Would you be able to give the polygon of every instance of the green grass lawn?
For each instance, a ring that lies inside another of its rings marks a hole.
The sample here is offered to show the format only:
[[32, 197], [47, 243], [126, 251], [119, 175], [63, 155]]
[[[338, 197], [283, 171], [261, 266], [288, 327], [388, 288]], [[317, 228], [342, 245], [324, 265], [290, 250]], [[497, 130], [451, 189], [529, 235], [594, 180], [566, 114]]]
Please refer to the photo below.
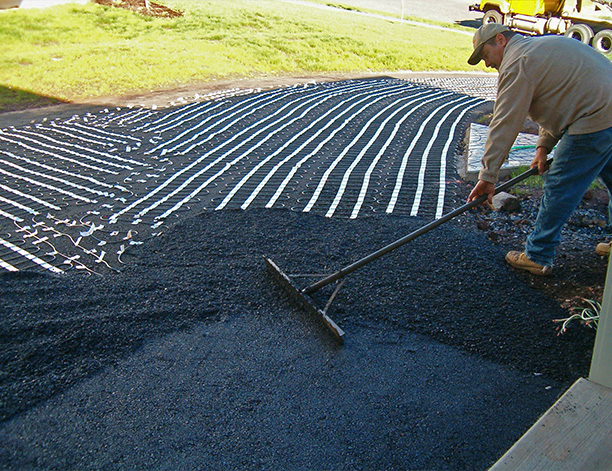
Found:
[[328, 11], [270, 0], [220, 0], [196, 1], [166, 0], [162, 4], [185, 12], [182, 17], [167, 19], [144, 17], [126, 10], [95, 5], [63, 5], [45, 9], [12, 10], [0, 12], [0, 110], [13, 109], [52, 100], [75, 101], [99, 96], [137, 93], [218, 79], [263, 77], [328, 72], [374, 72], [444, 70], [474, 70], [465, 62], [472, 49], [470, 36], [392, 22], [358, 15], [344, 10]]

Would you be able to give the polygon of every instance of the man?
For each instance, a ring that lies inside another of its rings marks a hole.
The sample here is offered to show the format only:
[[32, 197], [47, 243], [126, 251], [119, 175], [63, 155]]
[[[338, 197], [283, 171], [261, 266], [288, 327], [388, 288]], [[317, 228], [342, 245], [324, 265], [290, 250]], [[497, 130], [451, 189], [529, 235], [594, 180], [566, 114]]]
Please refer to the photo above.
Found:
[[[512, 32], [505, 25], [490, 23], [479, 28], [474, 36], [474, 50], [467, 63], [475, 65], [484, 59], [486, 66], [499, 70], [497, 98], [482, 161], [483, 167], [479, 174], [479, 180], [469, 196], [469, 202], [484, 194], [491, 203], [500, 167], [506, 158], [527, 116], [531, 117], [540, 127], [535, 156], [531, 164], [544, 178], [544, 191], [534, 229], [527, 239], [524, 252], [510, 251], [505, 258], [511, 266], [539, 275], [551, 274], [555, 249], [559, 243], [562, 228], [578, 205], [591, 183], [599, 176], [608, 188], [612, 191], [612, 63], [600, 53], [576, 40], [557, 36], [531, 38]], [[554, 159], [549, 169], [546, 164], [547, 156], [556, 144]]]

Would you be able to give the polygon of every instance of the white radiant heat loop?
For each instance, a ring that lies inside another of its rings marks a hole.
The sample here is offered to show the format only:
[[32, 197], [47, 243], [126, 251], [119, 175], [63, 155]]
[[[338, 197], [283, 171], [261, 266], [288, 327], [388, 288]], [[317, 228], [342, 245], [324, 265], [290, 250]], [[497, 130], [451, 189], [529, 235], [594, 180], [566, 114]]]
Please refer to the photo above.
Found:
[[112, 197], [110, 193], [91, 188], [51, 175], [35, 171], [13, 163], [3, 159], [0, 159], [0, 164], [4, 164], [4, 165], [20, 172], [23, 174], [28, 174], [63, 184], [63, 185], [77, 189], [99, 196]]
[[[399, 131], [401, 126], [409, 116], [408, 113], [395, 123], [393, 130], [386, 142], [382, 146], [365, 173], [360, 192], [350, 217], [352, 219], [357, 218], [363, 204], [364, 203], [372, 173], [375, 169], [379, 161], [386, 151]], [[452, 132], [448, 142], [452, 139]], [[444, 151], [448, 152], [448, 146]]]
[[[67, 149], [42, 143], [32, 139], [26, 138], [22, 136], [0, 131], [0, 139], [5, 141], [14, 143], [20, 146], [34, 151], [43, 153], [47, 149], [52, 149], [48, 152], [62, 152], [71, 155], [114, 168], [126, 170], [133, 170], [133, 166], [119, 164], [114, 162], [111, 162]], [[17, 141], [5, 138], [10, 137], [21, 139]], [[25, 144], [22, 140], [30, 141], [30, 145]]]
[[[220, 146], [208, 152], [183, 169], [169, 177], [167, 180], [150, 192], [120, 211], [113, 214], [110, 218], [110, 222], [113, 223], [117, 222], [118, 218], [147, 201], [162, 191], [173, 182], [179, 179], [182, 175], [187, 174], [191, 171], [196, 168], [215, 152], [241, 137], [241, 135], [251, 131], [247, 129], [227, 140], [223, 142]], [[149, 206], [133, 217], [137, 218], [150, 211]], [[212, 165], [207, 165], [203, 170], [208, 170]], [[154, 203], [156, 208], [160, 204], [158, 199], [158, 205]], [[230, 153], [234, 151], [236, 147], [232, 148]]]
[[51, 172], [72, 177], [73, 178], [87, 181], [92, 184], [106, 188], [117, 188], [117, 184], [109, 184], [95, 178], [77, 173], [71, 172], [55, 167], [41, 163], [36, 160], [31, 159], [8, 152], [0, 150], [0, 154], [7, 156], [16, 160], [19, 160], [33, 166], [35, 166]]
[[[59, 274], [63, 273], [63, 270], [56, 268], [40, 258], [13, 244], [7, 241], [0, 237], [0, 244], [12, 251], [29, 260], [45, 269], [54, 273]], [[10, 271], [18, 271], [16, 268]]]
[[[373, 100], [373, 98], [380, 94], [384, 95], [381, 99], [391, 96], [390, 89], [383, 92], [375, 93], [367, 92], [354, 94], [350, 99], [356, 99], [364, 95], [365, 97], [338, 114], [336, 114], [342, 107], [346, 106], [346, 101], [340, 102], [299, 132], [286, 142], [273, 153], [260, 162], [243, 177], [224, 199], [220, 205], [215, 208], [217, 211], [223, 209], [235, 195], [249, 180], [254, 174], [298, 139], [322, 122], [327, 121], [326, 125], [321, 128], [297, 148], [275, 165], [262, 180], [241, 206], [242, 209], [246, 209], [251, 203], [275, 173], [287, 162], [297, 155], [307, 146], [320, 136], [323, 132], [355, 107], [367, 100], [372, 101], [366, 106], [371, 106], [380, 99]], [[404, 88], [399, 94], [407, 90]], [[328, 120], [331, 115], [334, 119]]]
[[[21, 142], [4, 138], [0, 133], [0, 140], [15, 144], [23, 148], [36, 154], [48, 155], [54, 158], [75, 164], [75, 165], [102, 173], [105, 173], [113, 175], [117, 175], [120, 173], [117, 171], [95, 166], [60, 154], [29, 146]], [[105, 164], [105, 162], [92, 158], [87, 159], [99, 163]]]
[[[305, 208], [302, 210], [306, 212], [310, 211], [320, 196], [331, 174], [336, 167], [344, 158], [350, 149], [354, 146], [367, 130], [368, 127], [373, 123], [374, 119], [372, 117], [360, 132], [343, 151], [332, 163], [325, 172], [321, 178], [318, 185]], [[442, 97], [437, 96], [443, 92], [439, 92], [434, 94], [434, 98], [427, 100], [415, 107], [415, 110], [425, 105]], [[443, 97], [451, 94], [449, 93], [445, 94], [441, 96]], [[329, 210], [327, 216], [330, 217], [333, 212], [330, 215]], [[371, 140], [370, 145], [374, 142]], [[363, 157], [363, 149], [361, 155]], [[346, 181], [344, 183], [346, 186]]]
[[84, 140], [83, 135], [97, 140], [93, 141], [103, 145], [106, 144], [130, 144], [130, 140], [137, 144], [141, 140], [130, 136], [120, 135], [108, 135], [108, 133], [100, 134], [103, 132], [96, 128], [90, 126], [86, 126], [72, 122], [62, 125], [52, 122], [51, 121], [50, 126], [55, 129], [60, 129], [76, 133], [78, 134], [69, 134], [73, 137]]
[[[218, 127], [225, 122], [237, 117], [239, 118], [231, 122], [221, 129], [216, 131], [203, 140], [181, 151], [183, 155], [198, 146], [202, 145], [231, 127], [237, 121], [253, 114], [258, 110], [284, 99], [285, 96], [278, 91], [265, 97], [254, 97], [237, 103], [231, 107], [209, 116], [198, 124], [187, 129], [171, 139], [162, 143], [145, 153], [150, 154], [162, 151], [165, 153], [170, 153], [174, 152], [212, 130]], [[178, 141], [178, 144], [170, 148], [166, 147]], [[210, 126], [200, 129], [209, 122], [213, 122]], [[193, 135], [185, 140], [180, 140], [191, 134]], [[198, 132], [193, 134], [197, 130]]]
[[[408, 162], [415, 147], [429, 122], [434, 119], [435, 115], [442, 107], [440, 107], [425, 120], [421, 125], [417, 133], [411, 142], [402, 159], [392, 194], [392, 195], [386, 209], [387, 214], [393, 212], [398, 201], [403, 182], [406, 172]], [[421, 166], [421, 170], [419, 174], [419, 181], [424, 177], [424, 169], [423, 162], [426, 162], [426, 159], [420, 158]], [[465, 100], [465, 96], [446, 104], [445, 105], [454, 103], [461, 100]], [[413, 204], [413, 212], [415, 207]], [[429, 143], [433, 142], [431, 139]], [[416, 208], [418, 209], [418, 204]]]
[[[332, 133], [324, 140], [318, 144], [316, 148], [295, 164], [293, 166], [268, 202], [265, 206], [267, 208], [271, 208], [276, 202], [297, 171], [301, 168], [301, 166], [309, 160], [315, 155], [330, 141], [352, 121], [358, 114], [358, 112], [353, 114], [348, 118], [346, 118], [340, 126], [334, 129]], [[374, 103], [364, 105], [360, 110], [360, 112], [372, 105]], [[358, 103], [360, 104], [367, 99], [365, 99]], [[284, 160], [282, 164], [287, 163]], [[352, 106], [350, 110], [352, 111]]]
[[421, 157], [421, 166], [419, 172], [418, 180], [413, 203], [410, 215], [415, 216], [417, 215], [420, 206], [424, 185], [425, 174], [429, 156], [432, 147], [439, 133], [442, 126], [450, 115], [459, 108], [469, 103], [480, 100], [472, 98], [466, 101], [464, 97], [450, 102], [447, 104], [460, 103], [448, 110], [443, 117], [439, 120], [422, 156]]
[[[404, 105], [399, 109], [393, 112], [374, 132], [367, 144], [362, 148], [345, 173], [332, 203], [326, 214], [326, 217], [332, 217], [343, 196], [353, 171], [377, 140], [379, 136], [390, 121], [398, 113], [415, 101]], [[389, 109], [385, 109], [380, 112], [369, 120], [361, 131], [354, 139], [351, 143], [336, 160], [333, 165], [337, 164], [359, 140], [381, 115]], [[433, 98], [423, 101], [409, 111], [404, 118], [405, 120], [423, 106], [429, 103], [443, 98], [449, 94], [438, 96], [435, 93]], [[328, 177], [333, 169], [329, 169], [330, 171], [323, 176]], [[320, 184], [321, 192], [323, 187], [324, 183], [322, 178], [322, 184]], [[389, 139], [395, 136], [391, 135]]]
[[[192, 180], [203, 174], [213, 166], [219, 163], [238, 149], [265, 132], [296, 112], [299, 108], [317, 100], [319, 95], [323, 95], [323, 100], [329, 99], [330, 94], [323, 91], [310, 95], [307, 101], [295, 109], [295, 103], [288, 103], [276, 112], [269, 116], [266, 120], [270, 119], [278, 115], [282, 116], [279, 120], [273, 121], [268, 125], [249, 136], [250, 128], [255, 128], [262, 123], [255, 124], [233, 137], [236, 137], [243, 133], [249, 135], [247, 139], [225, 153], [188, 180]], [[213, 181], [262, 145], [273, 136], [287, 127], [295, 121], [295, 119], [283, 125], [275, 128], [273, 132], [269, 134], [265, 134], [265, 137], [242, 154], [228, 163], [225, 163], [224, 167], [214, 175], [209, 178], [195, 189], [191, 193], [162, 214], [156, 217], [156, 219], [163, 219], [179, 209], [197, 195]], [[175, 194], [177, 194], [179, 189], [186, 188], [188, 181], [180, 187], [162, 200], [166, 201]], [[283, 115], [284, 109], [292, 109], [288, 115]], [[320, 100], [310, 109], [318, 107]], [[306, 113], [302, 113], [297, 119], [301, 119]], [[229, 142], [235, 138], [231, 138]]]
[[[84, 147], [80, 145], [54, 139], [49, 136], [42, 133], [23, 130], [18, 130], [13, 134], [6, 134], [15, 138], [15, 134], [27, 140], [45, 147], [50, 147], [54, 149], [60, 149], [68, 153], [67, 147], [73, 148], [83, 152], [88, 152], [108, 159], [115, 160], [120, 162], [137, 166], [146, 166], [146, 163], [130, 159], [123, 158], [106, 152], [102, 152], [89, 147]], [[43, 139], [61, 147], [52, 146], [41, 142]], [[28, 137], [24, 136], [33, 136], [39, 139], [38, 140]]]
[[60, 193], [75, 199], [88, 203], [93, 203], [98, 201], [92, 200], [86, 197], [81, 196], [75, 193], [65, 190], [61, 188], [43, 183], [24, 176], [8, 172], [0, 168], [0, 174], [6, 175], [10, 177], [18, 180], [22, 180], [33, 185], [38, 186], [47, 190], [56, 191]]
[[455, 120], [450, 128], [447, 140], [442, 151], [442, 158], [440, 166], [439, 188], [435, 219], [439, 219], [443, 215], [446, 186], [446, 178], [447, 158], [450, 146], [454, 137], [456, 128], [467, 112], [476, 107], [481, 105], [484, 101], [479, 99], [476, 103], [469, 106], [464, 109]]

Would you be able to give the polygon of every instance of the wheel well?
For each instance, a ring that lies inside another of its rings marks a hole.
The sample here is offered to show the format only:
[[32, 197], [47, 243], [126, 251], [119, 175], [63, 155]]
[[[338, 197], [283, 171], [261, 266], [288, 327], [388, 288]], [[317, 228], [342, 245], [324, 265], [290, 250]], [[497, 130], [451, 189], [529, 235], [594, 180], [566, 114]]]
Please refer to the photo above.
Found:
[[481, 10], [485, 13], [491, 10], [494, 10], [501, 14], [506, 14], [509, 12], [504, 10], [499, 4], [495, 4], [487, 3]]

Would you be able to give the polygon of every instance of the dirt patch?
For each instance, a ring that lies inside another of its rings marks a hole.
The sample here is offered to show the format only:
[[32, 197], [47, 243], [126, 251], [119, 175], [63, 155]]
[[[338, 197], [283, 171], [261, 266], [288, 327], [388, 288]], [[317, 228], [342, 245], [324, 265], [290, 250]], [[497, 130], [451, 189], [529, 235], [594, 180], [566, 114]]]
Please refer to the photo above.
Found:
[[173, 10], [163, 5], [153, 2], [147, 2], [144, 0], [93, 0], [93, 3], [101, 5], [121, 8], [130, 10], [142, 15], [148, 16], [168, 18], [180, 17], [184, 14], [179, 11]]

